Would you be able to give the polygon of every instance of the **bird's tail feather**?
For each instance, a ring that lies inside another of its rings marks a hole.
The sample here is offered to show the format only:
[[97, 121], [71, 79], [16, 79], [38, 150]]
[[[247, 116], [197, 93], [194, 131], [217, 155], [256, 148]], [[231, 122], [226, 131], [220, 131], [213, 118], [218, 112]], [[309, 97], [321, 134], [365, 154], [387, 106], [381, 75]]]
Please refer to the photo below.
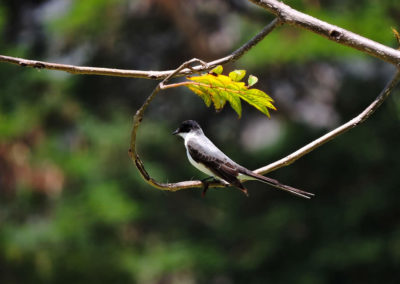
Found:
[[274, 179], [258, 174], [255, 173], [249, 170], [242, 173], [260, 181], [270, 185], [274, 187], [288, 192], [301, 197], [309, 199], [314, 196], [314, 194], [309, 192], [304, 191], [290, 186], [282, 184], [278, 181]]

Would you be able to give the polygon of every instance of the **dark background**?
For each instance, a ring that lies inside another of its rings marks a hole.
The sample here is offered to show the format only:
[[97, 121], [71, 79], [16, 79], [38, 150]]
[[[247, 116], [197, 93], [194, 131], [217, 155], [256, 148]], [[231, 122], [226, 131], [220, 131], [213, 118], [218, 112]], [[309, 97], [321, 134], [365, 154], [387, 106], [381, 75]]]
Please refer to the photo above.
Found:
[[[211, 189], [203, 199], [198, 188], [173, 193], [159, 191], [143, 181], [127, 155], [132, 116], [158, 82], [151, 80], [68, 74], [63, 72], [24, 68], [0, 62], [0, 283], [344, 283], [398, 283], [400, 260], [400, 179], [399, 90], [395, 91], [367, 122], [314, 151], [292, 165], [274, 172], [269, 176], [316, 194], [313, 200], [304, 200], [255, 182], [246, 184], [251, 195], [247, 198], [236, 189]], [[204, 178], [202, 174], [189, 165], [181, 140], [170, 135], [182, 120], [195, 119], [202, 125], [207, 135], [225, 152], [240, 163], [250, 168], [258, 168], [286, 155], [355, 116], [375, 98], [394, 72], [390, 65], [312, 34], [290, 27], [280, 27], [236, 63], [224, 66], [225, 70], [244, 69], [260, 78], [256, 87], [265, 91], [275, 99], [278, 110], [269, 119], [246, 104], [240, 121], [229, 106], [217, 114], [186, 88], [171, 89], [159, 95], [149, 108], [139, 132], [138, 150], [150, 174], [160, 181], [175, 181]], [[149, 0], [22, 1], [4, 0], [0, 2], [0, 54], [77, 65], [149, 70], [173, 69], [191, 57], [212, 60], [230, 53], [262, 29], [274, 17], [244, 0], [219, 1]], [[397, 0], [385, 1], [299, 0], [286, 2], [297, 9], [390, 46], [397, 47], [390, 27], [400, 28], [400, 9]]]

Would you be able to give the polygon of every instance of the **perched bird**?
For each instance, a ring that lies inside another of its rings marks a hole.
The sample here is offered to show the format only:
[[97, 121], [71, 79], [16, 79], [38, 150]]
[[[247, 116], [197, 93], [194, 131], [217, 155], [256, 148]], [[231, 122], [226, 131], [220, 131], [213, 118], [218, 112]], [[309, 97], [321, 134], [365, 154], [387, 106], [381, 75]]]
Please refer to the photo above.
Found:
[[199, 124], [193, 120], [187, 120], [181, 123], [179, 128], [174, 131], [172, 135], [180, 135], [184, 140], [184, 144], [187, 152], [187, 156], [191, 164], [204, 173], [212, 177], [217, 179], [223, 183], [236, 187], [241, 190], [244, 194], [248, 195], [247, 189], [243, 186], [242, 181], [245, 180], [257, 180], [270, 185], [279, 189], [287, 191], [295, 195], [310, 199], [314, 194], [307, 192], [282, 184], [276, 180], [260, 175], [236, 163], [215, 146], [205, 135]]

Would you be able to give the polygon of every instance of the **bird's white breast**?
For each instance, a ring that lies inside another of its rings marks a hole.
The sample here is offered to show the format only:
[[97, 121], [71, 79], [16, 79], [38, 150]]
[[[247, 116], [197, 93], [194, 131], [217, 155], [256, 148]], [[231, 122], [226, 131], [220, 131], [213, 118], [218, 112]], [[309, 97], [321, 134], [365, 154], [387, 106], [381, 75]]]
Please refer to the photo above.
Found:
[[184, 138], [184, 142], [188, 159], [193, 166], [204, 173], [215, 178], [219, 178], [213, 174], [209, 169], [202, 164], [195, 161], [191, 156], [188, 149], [188, 145], [187, 145], [190, 139], [194, 139], [196, 135], [197, 134], [191, 133], [183, 133], [186, 134], [181, 136]]

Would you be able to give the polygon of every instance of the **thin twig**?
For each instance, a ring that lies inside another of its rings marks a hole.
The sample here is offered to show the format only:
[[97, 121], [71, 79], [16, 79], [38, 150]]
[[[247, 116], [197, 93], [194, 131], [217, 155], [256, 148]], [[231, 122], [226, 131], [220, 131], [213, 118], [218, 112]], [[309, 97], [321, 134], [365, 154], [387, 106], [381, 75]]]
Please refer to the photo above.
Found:
[[215, 67], [215, 66], [225, 64], [229, 62], [234, 62], [246, 53], [259, 42], [275, 28], [279, 25], [279, 19], [275, 19], [266, 26], [254, 37], [229, 55], [219, 59], [209, 62], [207, 68], [200, 64], [191, 68], [184, 68], [179, 73], [175, 73], [175, 70], [157, 71], [128, 70], [124, 69], [105, 68], [81, 66], [70, 65], [47, 62], [44, 61], [30, 60], [22, 58], [0, 55], [0, 62], [5, 62], [15, 64], [24, 67], [31, 67], [39, 69], [45, 69], [63, 71], [74, 74], [102, 75], [103, 76], [131, 77], [138, 78], [161, 80], [173, 73], [175, 77], [180, 76], [187, 76], [198, 72], [207, 71]]
[[261, 168], [255, 170], [256, 173], [263, 174], [276, 170], [282, 167], [287, 166], [291, 164], [303, 156], [319, 147], [338, 136], [357, 126], [362, 123], [372, 115], [375, 111], [383, 102], [389, 95], [398, 83], [400, 79], [400, 71], [397, 71], [393, 78], [389, 81], [385, 87], [374, 101], [363, 111], [358, 115], [349, 121], [317, 139], [306, 145], [289, 155], [279, 160]]
[[282, 23], [296, 26], [313, 32], [337, 43], [351, 47], [400, 67], [400, 51], [381, 44], [344, 29], [320, 20], [306, 14], [300, 12], [277, 0], [248, 0], [276, 15], [280, 19]]

